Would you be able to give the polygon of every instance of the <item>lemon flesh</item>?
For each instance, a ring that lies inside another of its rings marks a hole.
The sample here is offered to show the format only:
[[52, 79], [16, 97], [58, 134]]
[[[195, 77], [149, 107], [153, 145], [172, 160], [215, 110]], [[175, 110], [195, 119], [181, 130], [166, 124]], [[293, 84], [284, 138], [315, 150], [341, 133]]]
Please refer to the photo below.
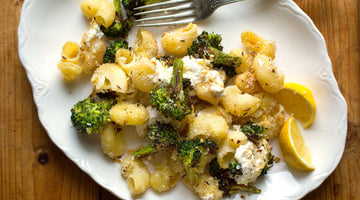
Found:
[[298, 83], [286, 82], [281, 90], [275, 96], [279, 103], [284, 106], [286, 111], [289, 113], [294, 114], [295, 117], [301, 121], [304, 128], [306, 128], [312, 124], [315, 118], [316, 110], [316, 104], [311, 90], [304, 86]]
[[279, 135], [279, 145], [282, 152], [284, 161], [290, 166], [296, 169], [304, 171], [310, 171], [316, 169], [312, 163], [311, 155], [309, 150], [298, 127], [297, 123], [293, 115], [285, 122], [285, 123]]

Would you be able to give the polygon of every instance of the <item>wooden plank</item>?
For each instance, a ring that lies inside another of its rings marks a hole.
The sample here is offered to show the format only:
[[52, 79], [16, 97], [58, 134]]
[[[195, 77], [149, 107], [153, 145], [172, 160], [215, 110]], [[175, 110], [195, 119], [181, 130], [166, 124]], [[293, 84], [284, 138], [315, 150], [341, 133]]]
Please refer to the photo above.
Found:
[[[16, 34], [20, 11], [23, 0], [1, 0], [0, 13], [0, 70], [0, 154], [1, 158], [0, 167], [0, 199], [24, 199], [28, 200], [41, 199], [107, 199], [117, 199], [112, 194], [101, 188], [66, 157], [50, 140], [38, 120], [37, 113], [32, 97], [31, 88], [25, 73], [18, 59]], [[348, 135], [344, 155], [338, 167], [319, 188], [307, 195], [304, 199], [334, 200], [339, 199], [357, 199], [360, 194], [360, 186], [357, 182], [360, 178], [360, 157], [359, 153], [360, 147], [360, 109], [359, 104], [360, 100], [359, 25], [359, 0], [294, 0], [311, 18], [324, 36], [333, 65], [334, 73], [340, 88], [348, 103]]]
[[339, 85], [340, 90], [345, 97], [348, 104], [348, 132], [345, 150], [343, 157], [339, 165], [334, 172], [319, 188], [306, 196], [303, 200], [308, 200], [317, 199], [321, 200], [332, 199], [358, 199], [360, 186], [357, 182], [360, 178], [360, 160], [359, 145], [360, 141], [359, 137], [360, 129], [360, 109], [359, 105], [360, 99], [360, 92], [359, 43], [359, 1], [355, 0], [309, 1], [294, 0], [310, 17], [323, 35], [326, 41], [329, 54], [332, 61], [334, 73]]
[[33, 100], [31, 88], [26, 76], [25, 72], [19, 60], [17, 50], [17, 28], [19, 20], [20, 12], [23, 1], [11, 1], [1, 0], [1, 4], [0, 11], [1, 15], [0, 24], [0, 67], [1, 71], [0, 76], [0, 153], [1, 157], [0, 170], [0, 199], [8, 200], [61, 199], [86, 199], [93, 200], [98, 199], [98, 194], [99, 190], [98, 185], [94, 182], [74, 164], [51, 142], [39, 121]]

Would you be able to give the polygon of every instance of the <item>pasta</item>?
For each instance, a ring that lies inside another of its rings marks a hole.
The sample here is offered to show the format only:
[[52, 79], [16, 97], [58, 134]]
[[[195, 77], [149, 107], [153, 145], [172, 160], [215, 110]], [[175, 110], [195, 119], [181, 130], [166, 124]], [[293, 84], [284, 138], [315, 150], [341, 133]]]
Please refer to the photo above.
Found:
[[261, 101], [257, 98], [248, 94], [241, 94], [241, 91], [236, 87], [238, 86], [229, 86], [225, 88], [225, 97], [222, 98], [222, 104], [227, 112], [229, 112], [234, 115], [236, 116], [240, 116], [244, 117], [256, 111], [259, 107]]
[[222, 116], [214, 114], [202, 114], [204, 115], [200, 115], [194, 119], [194, 121], [190, 124], [188, 136], [190, 139], [199, 138], [209, 138], [215, 141], [220, 142], [226, 135], [228, 131], [228, 126], [225, 120]]
[[137, 89], [143, 92], [149, 92], [156, 87], [156, 82], [153, 81], [154, 75], [156, 68], [155, 64], [148, 59], [147, 58], [139, 57], [133, 64], [130, 71], [130, 76], [131, 74], [133, 84], [134, 84]]
[[128, 89], [128, 83], [127, 78], [125, 73], [118, 65], [114, 64], [107, 63], [102, 65], [98, 68], [95, 71], [91, 79], [91, 81], [95, 88], [97, 92], [101, 92], [110, 91], [121, 93], [126, 93]]
[[154, 37], [150, 31], [143, 29], [139, 29], [137, 33], [137, 39], [133, 48], [134, 53], [140, 56], [144, 56], [146, 58], [150, 59], [154, 57], [158, 54], [158, 48], [157, 43]]
[[114, 4], [110, 2], [107, 0], [84, 0], [81, 4], [81, 9], [84, 14], [87, 18], [95, 18], [96, 22], [101, 25], [107, 28], [108, 27], [112, 24], [115, 18], [115, 9]]
[[145, 107], [139, 104], [134, 104], [126, 102], [118, 102], [117, 104], [113, 106], [110, 110], [110, 115], [111, 119], [119, 125], [141, 125], [146, 124], [149, 118], [148, 112], [147, 111]]
[[101, 133], [101, 137], [102, 149], [103, 153], [114, 159], [118, 159], [122, 156], [125, 151], [126, 147], [126, 141], [124, 140], [123, 135], [119, 130], [114, 124], [110, 123], [105, 128]]
[[182, 56], [186, 54], [188, 49], [191, 45], [193, 41], [197, 36], [197, 26], [194, 24], [189, 24], [185, 27], [172, 32], [164, 32], [161, 38], [161, 45], [166, 52], [172, 55], [178, 56]]
[[150, 186], [155, 190], [159, 192], [163, 192], [169, 190], [174, 187], [177, 182], [179, 178], [179, 174], [174, 172], [169, 166], [164, 166], [160, 168], [155, 170], [151, 175], [150, 178]]
[[131, 158], [132, 157], [126, 157], [126, 158], [120, 161], [121, 167], [121, 174], [126, 178], [130, 192], [133, 195], [139, 195], [143, 193], [147, 190], [150, 185], [150, 174], [145, 164], [140, 160]]
[[285, 78], [283, 73], [278, 70], [271, 59], [267, 56], [263, 54], [258, 54], [254, 59], [253, 70], [254, 68], [254, 73], [259, 83], [263, 89], [265, 91], [271, 93], [276, 93], [283, 87]]
[[[198, 47], [197, 55], [204, 51], [204, 55], [198, 56], [188, 52], [190, 45], [194, 49], [193, 40], [200, 41], [197, 24], [190, 24], [171, 32], [166, 32], [161, 35], [161, 53], [153, 34], [148, 30], [140, 28], [136, 34], [136, 41], [126, 43], [126, 46], [113, 50], [111, 59], [103, 59], [108, 57], [107, 45], [112, 49], [113, 39], [103, 33], [103, 29], [113, 24], [115, 17], [115, 8], [113, 2], [106, 0], [82, 0], [81, 9], [85, 16], [92, 20], [88, 31], [83, 34], [80, 43], [69, 41], [63, 45], [60, 61], [57, 66], [65, 81], [73, 81], [82, 73], [91, 75], [90, 81], [94, 91], [85, 99], [86, 105], [95, 111], [97, 115], [84, 116], [93, 119], [89, 122], [84, 120], [88, 130], [99, 126], [98, 132], [91, 132], [87, 134], [99, 134], [103, 154], [120, 163], [122, 176], [127, 182], [131, 195], [135, 196], [143, 194], [150, 186], [155, 192], [165, 192], [175, 187], [180, 178], [201, 199], [221, 199], [228, 191], [225, 183], [240, 184], [244, 187], [250, 187], [271, 161], [271, 147], [267, 140], [276, 137], [284, 124], [285, 116], [284, 108], [272, 97], [283, 87], [285, 76], [277, 68], [274, 61], [276, 49], [275, 42], [265, 39], [250, 31], [242, 32], [241, 37], [242, 45], [231, 50], [229, 54], [242, 60], [241, 66], [231, 64], [218, 65], [218, 54], [209, 51], [210, 44], [204, 41], [205, 48]], [[137, 148], [129, 144], [129, 149], [123, 133], [126, 127], [133, 128], [145, 143]], [[249, 157], [239, 158], [249, 152], [255, 152], [261, 159], [261, 168], [249, 174], [248, 166], [260, 161]], [[213, 171], [214, 166], [218, 167], [222, 175], [235, 172], [225, 180]], [[150, 150], [137, 157], [139, 150]], [[210, 38], [219, 36], [206, 33]], [[220, 37], [213, 43], [222, 42]], [[98, 120], [102, 124], [94, 124]], [[127, 44], [133, 44], [128, 49]], [[189, 148], [184, 150], [182, 145]], [[219, 44], [221, 52], [223, 47]]]

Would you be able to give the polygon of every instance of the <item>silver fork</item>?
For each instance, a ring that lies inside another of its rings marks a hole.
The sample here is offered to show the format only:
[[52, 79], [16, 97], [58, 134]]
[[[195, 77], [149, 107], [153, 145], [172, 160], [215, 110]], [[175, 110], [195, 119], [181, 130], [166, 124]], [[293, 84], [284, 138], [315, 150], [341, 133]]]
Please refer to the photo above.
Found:
[[140, 27], [161, 26], [167, 26], [172, 25], [185, 24], [194, 22], [202, 20], [210, 16], [215, 10], [221, 6], [232, 3], [237, 2], [243, 0], [172, 0], [164, 2], [158, 3], [137, 7], [133, 10], [141, 12], [135, 13], [135, 16], [144, 17], [134, 21], [139, 23], [136, 25]]

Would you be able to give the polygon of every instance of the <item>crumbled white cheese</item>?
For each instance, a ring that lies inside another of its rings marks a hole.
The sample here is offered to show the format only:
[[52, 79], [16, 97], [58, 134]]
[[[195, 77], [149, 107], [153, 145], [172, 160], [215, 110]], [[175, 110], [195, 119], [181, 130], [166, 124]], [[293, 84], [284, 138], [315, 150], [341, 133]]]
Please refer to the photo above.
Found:
[[204, 79], [204, 83], [209, 86], [209, 90], [213, 92], [213, 93], [217, 98], [223, 96], [224, 96], [224, 87], [225, 73], [221, 71], [214, 70], [210, 70], [205, 74]]
[[186, 78], [190, 79], [191, 83], [194, 88], [203, 81], [202, 78], [207, 72], [208, 70], [209, 69], [205, 66], [209, 64], [208, 63], [207, 60], [201, 59], [196, 59], [189, 57], [191, 56], [187, 56], [183, 58], [182, 59], [182, 60], [184, 64], [184, 70], [183, 77]]
[[172, 77], [172, 73], [173, 67], [167, 67], [163, 66], [163, 65], [160, 61], [155, 58], [154, 57], [151, 61], [155, 62], [156, 63], [156, 67], [153, 79], [154, 82], [158, 84], [166, 83], [170, 83]]
[[90, 28], [87, 32], [84, 33], [83, 40], [85, 43], [85, 44], [89, 46], [89, 43], [92, 39], [99, 38], [101, 39], [104, 35], [102, 31], [100, 30], [100, 26], [94, 21], [92, 21]]
[[146, 107], [146, 108], [148, 112], [149, 116], [149, 118], [148, 125], [156, 123], [156, 121], [162, 122], [165, 123], [170, 123], [171, 119], [167, 118], [160, 113], [157, 109], [150, 106]]
[[238, 184], [243, 184], [247, 185], [249, 183], [256, 181], [257, 178], [261, 173], [263, 169], [269, 160], [268, 159], [268, 155], [271, 151], [271, 147], [270, 145], [266, 140], [262, 139], [259, 143], [258, 145], [257, 145], [250, 141], [243, 145], [241, 145], [236, 149], [235, 158], [241, 166], [243, 174], [244, 175], [237, 176], [235, 179]]

